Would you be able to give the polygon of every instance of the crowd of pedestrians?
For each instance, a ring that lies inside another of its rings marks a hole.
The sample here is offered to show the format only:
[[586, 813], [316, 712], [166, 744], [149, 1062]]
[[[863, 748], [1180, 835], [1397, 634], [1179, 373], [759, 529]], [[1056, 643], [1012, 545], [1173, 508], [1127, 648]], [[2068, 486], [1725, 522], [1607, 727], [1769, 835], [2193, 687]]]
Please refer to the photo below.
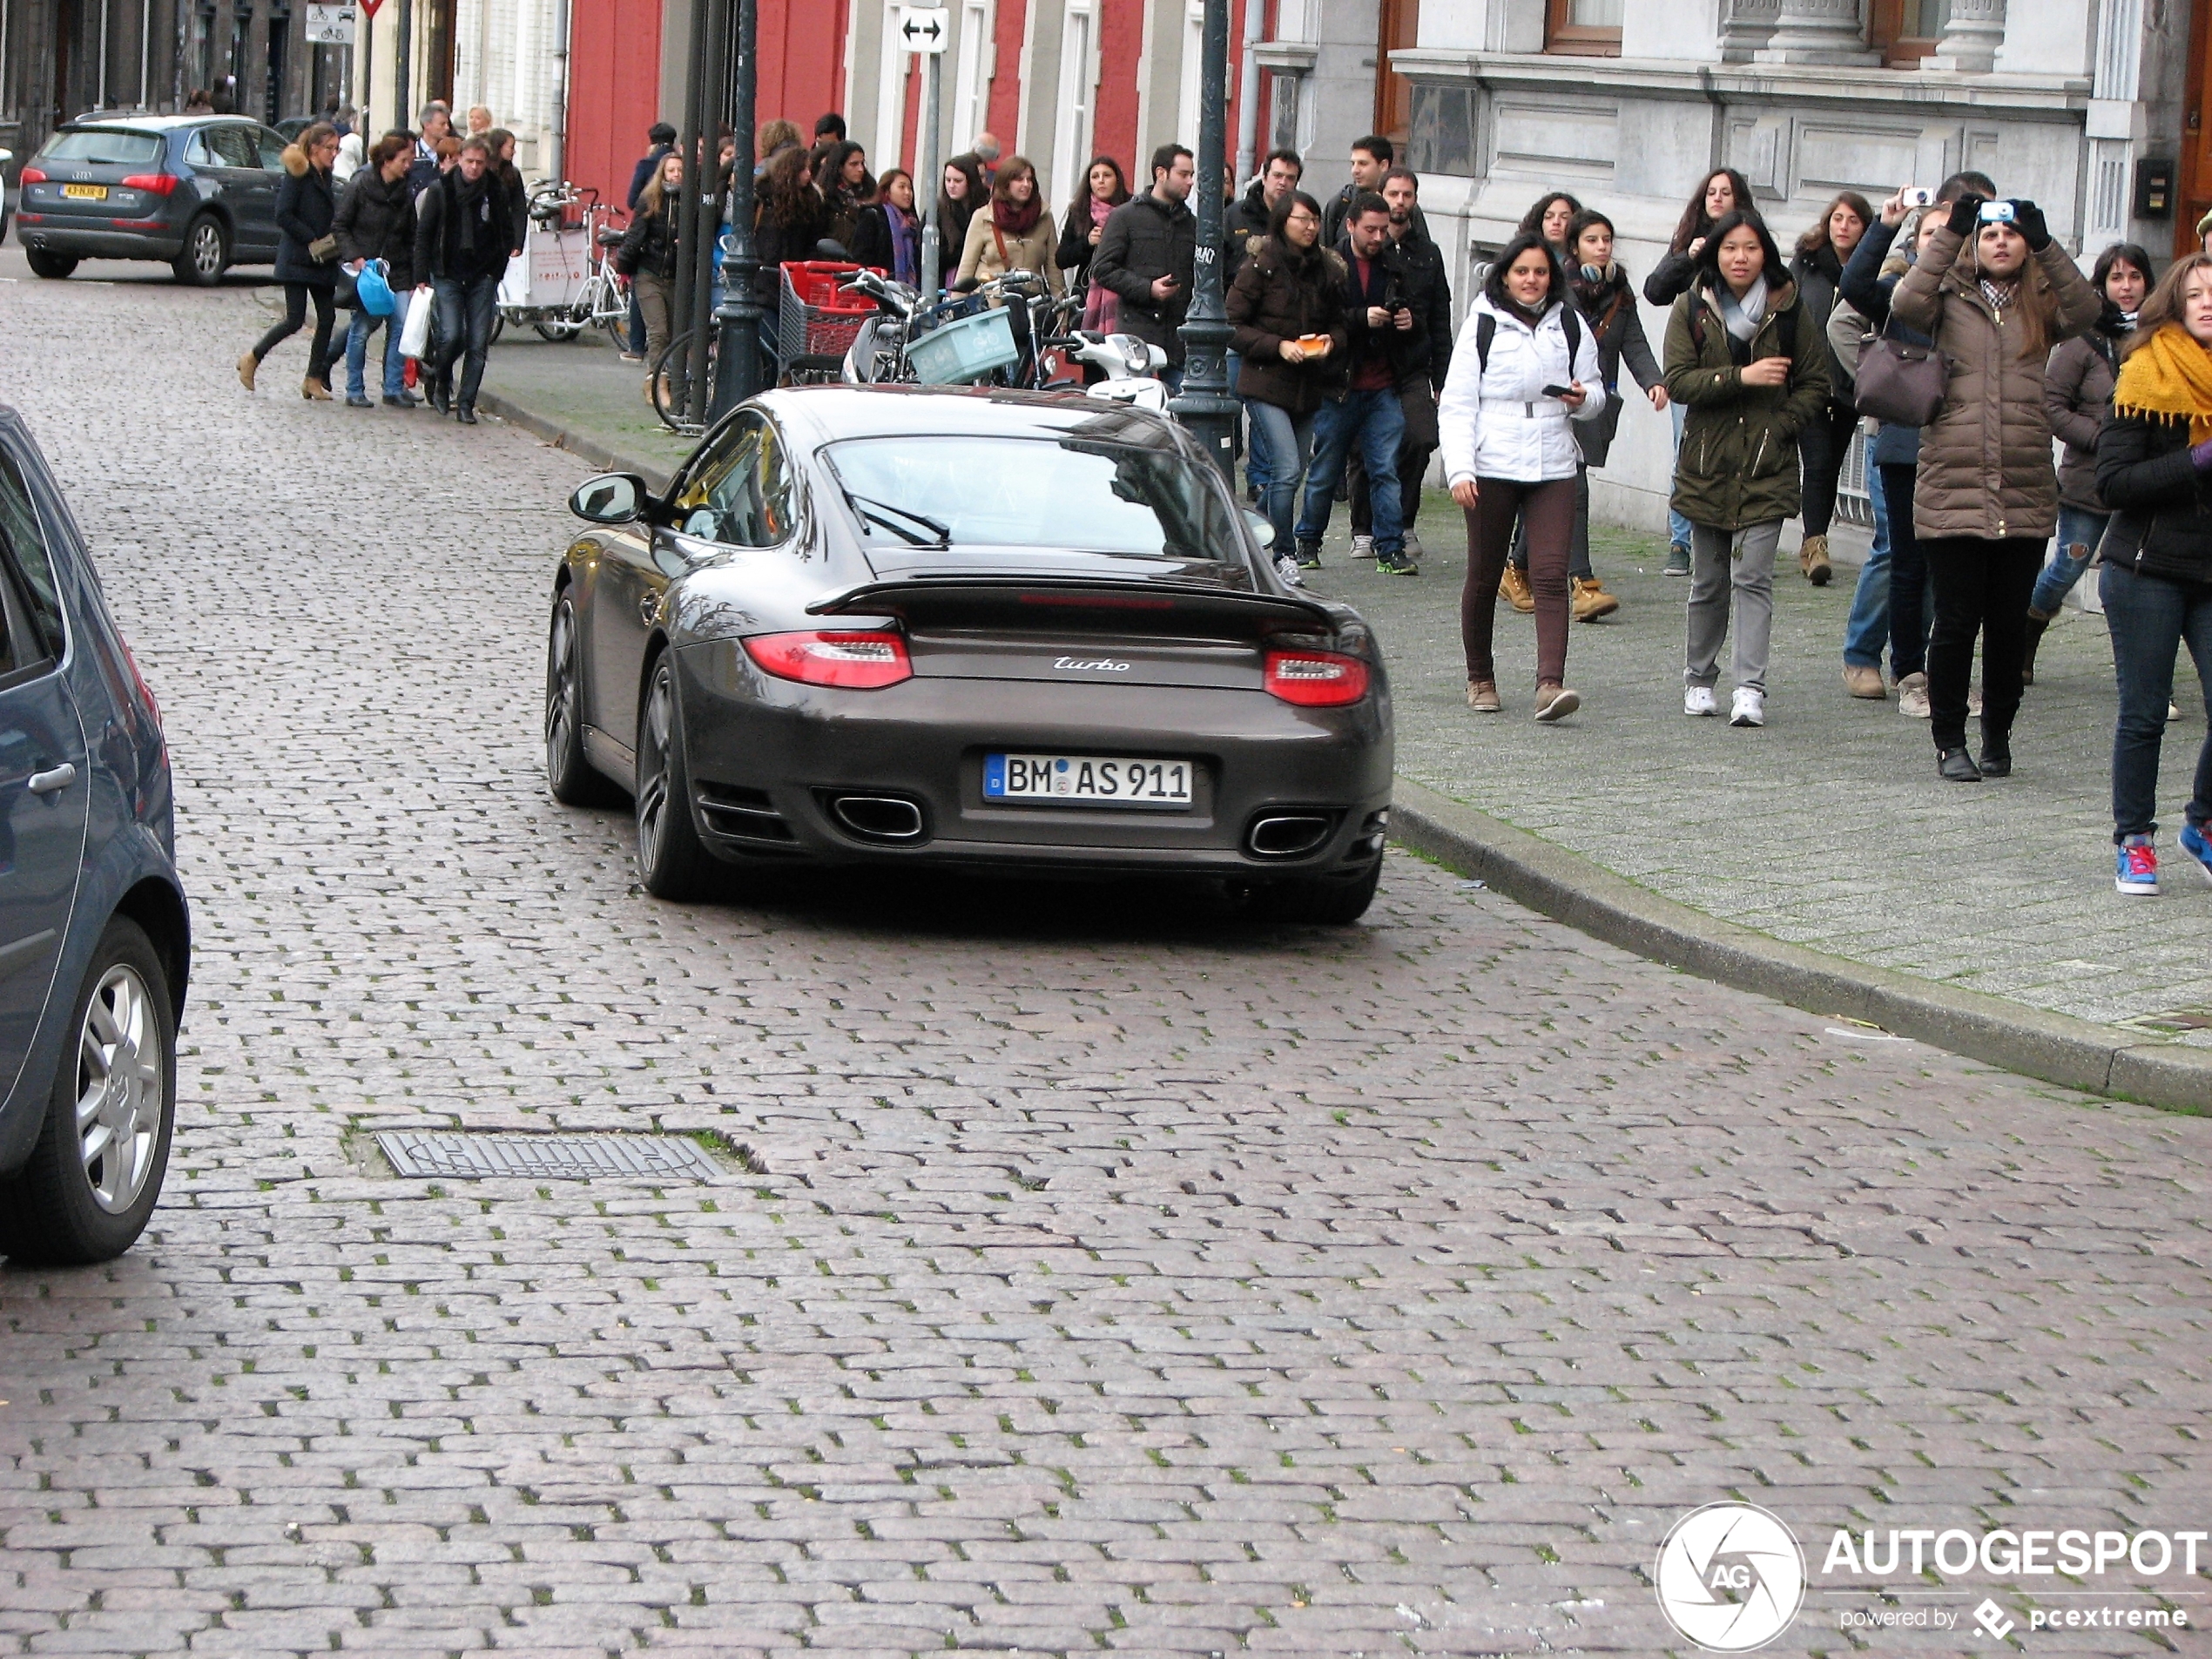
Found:
[[[1349, 501], [1354, 554], [1386, 575], [1418, 575], [1420, 493], [1433, 459], [1466, 521], [1469, 559], [1460, 604], [1468, 706], [1480, 715], [1505, 711], [1494, 635], [1501, 604], [1534, 618], [1534, 717], [1551, 724], [1581, 708], [1566, 670], [1572, 627], [1618, 610], [1589, 557], [1590, 467], [1605, 465], [1622, 421], [1623, 378], [1674, 427], [1667, 575], [1684, 577], [1683, 711], [1752, 728], [1767, 722], [1775, 571], [1785, 523], [1800, 520], [1799, 575], [1826, 586], [1841, 471], [1863, 424], [1874, 532], [1843, 631], [1844, 689], [1928, 721], [1939, 777], [1962, 783], [2008, 776], [2039, 641], [2069, 591], [2097, 564], [2120, 688], [2114, 765], [2115, 881], [2121, 893], [2156, 892], [2155, 779], [2180, 647], [2212, 682], [2212, 245], [2159, 276], [2141, 246], [2105, 248], [2087, 278], [2051, 235], [2040, 210], [1973, 172], [1882, 201], [1840, 191], [1784, 253], [1741, 173], [1719, 167], [1701, 179], [1642, 287], [1617, 258], [1614, 221], [1564, 190], [1539, 196], [1500, 255], [1475, 266], [1457, 327], [1447, 261], [1420, 208], [1420, 180], [1379, 134], [1352, 145], [1348, 179], [1325, 197], [1306, 187], [1302, 158], [1278, 149], [1224, 205], [1223, 259], [1231, 388], [1244, 405], [1246, 486], [1269, 522], [1278, 572], [1294, 586], [1317, 568], [1336, 502]], [[1163, 145], [1141, 180], [1099, 154], [1056, 219], [1035, 166], [983, 132], [934, 179], [939, 264], [923, 271], [924, 180], [871, 161], [833, 113], [807, 138], [780, 119], [759, 133], [754, 228], [765, 304], [776, 303], [779, 263], [841, 251], [918, 287], [969, 291], [1019, 269], [1081, 300], [1083, 327], [1128, 333], [1162, 349], [1169, 387], [1179, 388], [1198, 246], [1190, 149]], [[395, 300], [384, 315], [356, 305], [344, 342], [349, 406], [368, 408], [367, 345], [384, 328], [383, 402], [413, 406], [401, 340], [412, 305], [435, 310], [420, 377], [434, 406], [471, 421], [500, 273], [528, 232], [512, 138], [475, 108], [464, 139], [435, 104], [418, 125], [349, 152], [332, 123], [311, 125], [287, 152], [278, 206], [286, 314], [239, 362], [248, 389], [269, 352], [314, 318], [302, 395], [328, 398], [335, 308], [373, 266]], [[636, 355], [658, 358], [671, 332], [686, 163], [664, 125], [637, 166], [617, 266], [633, 287]], [[2211, 877], [2212, 740], [2201, 754], [2179, 846]], [[725, 133], [708, 193], [728, 213], [734, 145]], [[1638, 296], [1668, 314], [1661, 350], [1646, 336]]]
[[[490, 112], [479, 105], [469, 111], [469, 136], [455, 138], [448, 106], [435, 101], [421, 111], [416, 132], [392, 130], [368, 145], [338, 189], [341, 139], [333, 122], [315, 122], [286, 149], [276, 206], [280, 238], [274, 275], [284, 289], [287, 312], [238, 360], [238, 376], [247, 391], [256, 390], [260, 366], [276, 347], [303, 328], [310, 305], [315, 319], [301, 390], [307, 399], [329, 401], [335, 313], [341, 307], [354, 311], [344, 343], [348, 408], [374, 408], [366, 386], [368, 340], [381, 327], [386, 332], [381, 399], [386, 406], [410, 409], [423, 401], [408, 388], [410, 356], [432, 407], [465, 424], [475, 424], [475, 407], [493, 330], [498, 285], [510, 259], [520, 255], [527, 236], [527, 199], [513, 156], [514, 135], [492, 125]], [[402, 345], [410, 311], [425, 305], [431, 312], [427, 341], [414, 354]], [[374, 310], [362, 300], [363, 278], [384, 302]]]

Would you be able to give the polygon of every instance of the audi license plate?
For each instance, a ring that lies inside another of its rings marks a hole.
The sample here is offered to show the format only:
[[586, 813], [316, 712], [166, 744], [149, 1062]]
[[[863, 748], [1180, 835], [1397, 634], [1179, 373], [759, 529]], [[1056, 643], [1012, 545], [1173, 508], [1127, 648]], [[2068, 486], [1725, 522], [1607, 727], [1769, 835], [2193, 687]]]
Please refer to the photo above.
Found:
[[1188, 760], [995, 752], [985, 756], [983, 794], [988, 802], [1078, 806], [1126, 806], [1163, 810], [1187, 810], [1192, 804], [1192, 765]]
[[65, 199], [92, 200], [105, 200], [109, 194], [109, 188], [104, 185], [67, 184], [63, 186], [62, 194]]

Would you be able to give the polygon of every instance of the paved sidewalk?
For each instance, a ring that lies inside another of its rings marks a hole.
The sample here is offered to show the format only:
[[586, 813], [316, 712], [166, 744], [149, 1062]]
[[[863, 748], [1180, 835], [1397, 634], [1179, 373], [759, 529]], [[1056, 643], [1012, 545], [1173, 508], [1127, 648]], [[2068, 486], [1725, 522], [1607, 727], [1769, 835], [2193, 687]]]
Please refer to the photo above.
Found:
[[[2161, 791], [2168, 891], [2155, 900], [2121, 899], [2109, 879], [2108, 759], [2113, 702], [2109, 652], [2101, 618], [2068, 610], [2047, 635], [2018, 731], [2016, 776], [1969, 788], [1937, 779], [1927, 726], [1883, 704], [1850, 699], [1840, 685], [1840, 642], [1854, 571], [1814, 590], [1791, 569], [1779, 577], [1767, 728], [1752, 732], [1681, 715], [1683, 581], [1659, 577], [1662, 541], [1600, 526], [1595, 564], [1623, 607], [1612, 619], [1574, 630], [1568, 673], [1585, 705], [1568, 723], [1540, 728], [1529, 718], [1534, 646], [1531, 621], [1501, 606], [1498, 640], [1506, 716], [1478, 718], [1465, 707], [1456, 613], [1466, 552], [1457, 509], [1431, 490], [1420, 528], [1429, 551], [1420, 579], [1383, 578], [1348, 560], [1348, 527], [1340, 513], [1313, 588], [1359, 604], [1382, 635], [1397, 699], [1399, 771], [1406, 777], [1574, 853], [1670, 900], [1798, 946], [2146, 1036], [2212, 1049], [2212, 892], [2174, 853], [2171, 840], [2203, 727], [2199, 687], [2184, 658], [2175, 690], [2185, 715], [2169, 737]], [[550, 430], [558, 428], [663, 468], [685, 447], [649, 427], [635, 371], [603, 349], [508, 340], [495, 353], [486, 387]]]

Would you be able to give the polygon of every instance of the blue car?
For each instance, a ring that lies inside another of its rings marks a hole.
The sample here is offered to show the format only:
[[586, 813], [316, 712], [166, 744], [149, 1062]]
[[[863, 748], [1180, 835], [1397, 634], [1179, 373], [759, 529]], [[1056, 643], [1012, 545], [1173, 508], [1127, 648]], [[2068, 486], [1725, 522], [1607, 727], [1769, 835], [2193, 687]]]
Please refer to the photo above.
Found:
[[58, 128], [21, 169], [17, 205], [17, 233], [33, 273], [44, 279], [65, 280], [84, 258], [166, 260], [181, 284], [212, 286], [232, 264], [268, 263], [275, 259], [280, 234], [273, 217], [287, 140], [273, 130], [235, 116], [85, 115]]
[[106, 605], [83, 536], [20, 415], [0, 405], [0, 1253], [24, 1263], [80, 1264], [110, 1259], [128, 1249], [144, 1229], [160, 1193], [172, 1136], [176, 1091], [176, 1039], [190, 965], [189, 912], [173, 859], [172, 783], [158, 709]]

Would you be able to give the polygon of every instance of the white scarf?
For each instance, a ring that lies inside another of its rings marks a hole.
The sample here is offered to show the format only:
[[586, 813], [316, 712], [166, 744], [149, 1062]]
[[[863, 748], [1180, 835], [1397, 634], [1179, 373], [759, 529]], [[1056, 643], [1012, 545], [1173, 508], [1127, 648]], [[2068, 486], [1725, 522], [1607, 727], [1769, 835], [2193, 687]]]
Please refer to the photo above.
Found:
[[1764, 280], [1760, 279], [1739, 300], [1725, 280], [1718, 285], [1723, 323], [1728, 333], [1736, 340], [1748, 344], [1756, 334], [1767, 310], [1770, 291]]

